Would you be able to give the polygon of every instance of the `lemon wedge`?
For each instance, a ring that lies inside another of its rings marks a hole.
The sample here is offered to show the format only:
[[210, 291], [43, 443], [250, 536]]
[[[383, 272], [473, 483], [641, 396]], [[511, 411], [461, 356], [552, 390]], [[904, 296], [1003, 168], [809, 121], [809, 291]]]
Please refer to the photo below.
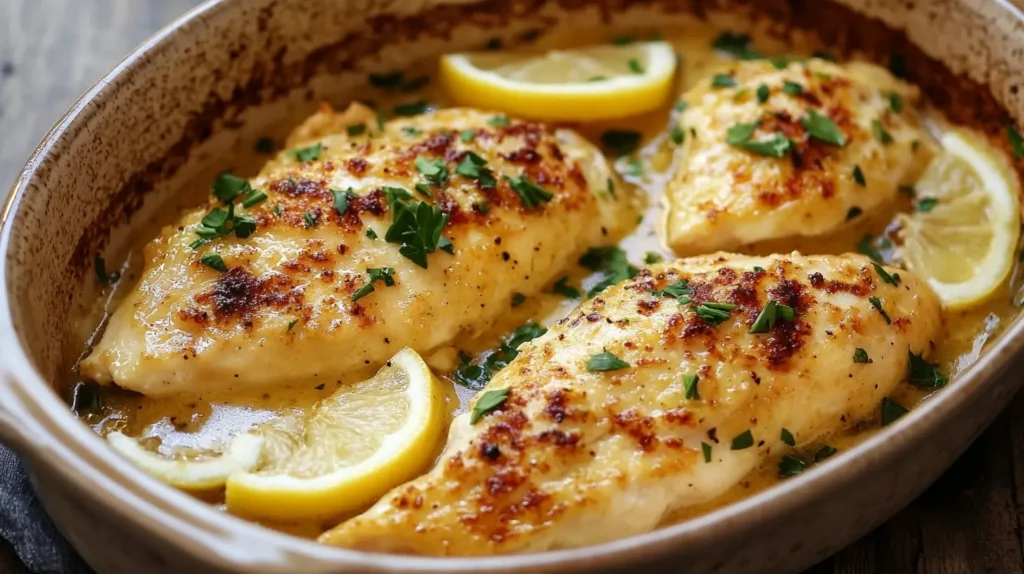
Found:
[[447, 92], [458, 104], [504, 112], [514, 116], [554, 121], [592, 121], [627, 117], [658, 109], [669, 98], [677, 62], [675, 51], [668, 43], [656, 41], [631, 43], [626, 45], [600, 45], [568, 50], [554, 50], [541, 54], [498, 52], [455, 53], [443, 56], [440, 62], [440, 79]]
[[317, 404], [298, 428], [289, 433], [278, 429], [265, 434], [268, 441], [263, 464], [256, 472], [240, 472], [228, 477], [225, 501], [230, 512], [250, 518], [289, 521], [331, 518], [367, 507], [390, 489], [422, 472], [437, 455], [442, 437], [445, 413], [443, 389], [420, 356], [410, 349], [402, 349], [371, 379], [342, 388]]
[[906, 267], [926, 279], [948, 309], [962, 309], [974, 306], [986, 300], [1005, 280], [1012, 268], [1019, 232], [1019, 184], [1004, 156], [979, 138], [961, 131], [949, 131], [941, 139], [942, 152], [930, 161], [915, 186], [916, 196], [914, 213], [901, 215], [898, 220], [901, 226], [899, 233], [903, 243], [900, 253]]
[[196, 491], [213, 489], [223, 486], [230, 475], [240, 471], [250, 470], [258, 464], [264, 442], [264, 438], [250, 434], [240, 434], [233, 439], [225, 453], [208, 459], [169, 458], [143, 447], [136, 439], [117, 432], [113, 432], [107, 435], [108, 443], [118, 452], [137, 466], [165, 483], [182, 489]]

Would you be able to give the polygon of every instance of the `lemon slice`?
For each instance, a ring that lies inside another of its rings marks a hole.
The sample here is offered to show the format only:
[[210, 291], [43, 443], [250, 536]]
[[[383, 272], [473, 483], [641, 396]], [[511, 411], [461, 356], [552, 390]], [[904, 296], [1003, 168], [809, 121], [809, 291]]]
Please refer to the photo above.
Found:
[[187, 490], [208, 490], [223, 486], [230, 475], [237, 472], [250, 470], [258, 464], [264, 442], [264, 438], [250, 434], [242, 434], [235, 437], [224, 454], [207, 459], [189, 459], [165, 457], [140, 445], [137, 439], [125, 435], [119, 432], [113, 432], [107, 435], [108, 442], [116, 451], [142, 469], [167, 484]]
[[387, 491], [420, 473], [436, 457], [443, 432], [445, 393], [420, 356], [410, 349], [402, 349], [371, 379], [342, 388], [316, 405], [310, 414], [294, 432], [278, 430], [267, 433], [268, 443], [263, 465], [256, 472], [239, 472], [229, 477], [226, 488], [226, 500], [229, 511], [249, 518], [289, 521], [330, 518], [367, 507]]
[[931, 160], [915, 186], [917, 196], [915, 213], [900, 215], [903, 261], [908, 268], [926, 279], [948, 309], [968, 308], [984, 301], [1001, 285], [1011, 271], [1019, 232], [1019, 184], [1005, 158], [985, 142], [963, 132], [950, 131], [941, 138], [942, 152]]
[[440, 78], [448, 94], [460, 105], [500, 111], [516, 116], [545, 120], [568, 121], [588, 121], [622, 118], [658, 109], [670, 96], [676, 64], [676, 53], [668, 43], [658, 41], [633, 43], [625, 45], [599, 45], [570, 50], [554, 50], [538, 55], [507, 52], [483, 52], [448, 54], [440, 60]]

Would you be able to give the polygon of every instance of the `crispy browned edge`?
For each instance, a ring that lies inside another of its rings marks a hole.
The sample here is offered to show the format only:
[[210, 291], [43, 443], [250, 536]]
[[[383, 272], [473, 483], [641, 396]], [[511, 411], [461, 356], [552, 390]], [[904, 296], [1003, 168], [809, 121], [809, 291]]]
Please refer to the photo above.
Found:
[[[144, 196], [159, 182], [170, 178], [187, 160], [190, 149], [211, 137], [217, 130], [237, 126], [240, 114], [247, 108], [271, 101], [307, 84], [314, 75], [352, 70], [362, 58], [379, 51], [384, 44], [426, 36], [446, 37], [453, 25], [470, 23], [497, 29], [516, 14], [531, 14], [550, 1], [569, 11], [592, 7], [596, 2], [585, 0], [485, 0], [474, 5], [440, 5], [412, 17], [382, 16], [369, 19], [369, 25], [311, 53], [305, 61], [294, 65], [284, 65], [285, 47], [274, 47], [269, 37], [265, 45], [243, 45], [233, 59], [250, 50], [274, 50], [272, 57], [256, 67], [248, 81], [237, 87], [227, 99], [211, 93], [202, 109], [192, 116], [166, 155], [130, 176], [79, 240], [71, 262], [79, 279], [91, 266], [95, 253], [103, 246], [111, 228], [128, 219], [141, 206]], [[616, 0], [599, 2], [605, 21], [629, 5], [646, 5], [669, 13], [687, 12], [703, 19], [710, 11], [740, 4], [752, 9], [755, 15], [770, 18], [781, 25], [774, 28], [781, 37], [796, 29], [815, 32], [822, 38], [829, 38], [829, 48], [840, 55], [858, 51], [885, 65], [893, 53], [901, 55], [907, 63], [907, 78], [921, 87], [924, 94], [954, 122], [984, 131], [997, 146], [1010, 147], [1003, 134], [1010, 116], [996, 101], [987, 87], [955, 74], [923, 53], [904, 35], [836, 3], [817, 0], [771, 0], [732, 2], [725, 0]], [[259, 30], [265, 30], [275, 11], [274, 3], [257, 15]], [[1024, 175], [1024, 165], [1019, 160], [1014, 164], [1019, 176]], [[524, 35], [524, 42], [536, 37], [536, 33]]]

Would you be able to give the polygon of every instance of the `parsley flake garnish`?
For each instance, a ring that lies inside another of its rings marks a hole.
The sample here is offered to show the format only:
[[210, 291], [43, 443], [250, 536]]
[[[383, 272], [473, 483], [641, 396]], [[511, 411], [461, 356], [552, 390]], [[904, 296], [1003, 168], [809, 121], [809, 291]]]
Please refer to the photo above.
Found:
[[754, 445], [754, 439], [751, 430], [747, 428], [747, 430], [733, 438], [731, 442], [731, 450], [743, 450]]
[[628, 66], [631, 71], [635, 74], [643, 74], [645, 71], [643, 65], [636, 59], [630, 59], [628, 62]]
[[883, 399], [881, 407], [881, 423], [883, 427], [887, 426], [909, 412], [907, 408], [896, 402], [886, 397]]
[[472, 409], [470, 419], [470, 425], [475, 424], [480, 418], [498, 408], [507, 400], [509, 393], [509, 388], [502, 388], [504, 389], [489, 390], [481, 394], [480, 398], [476, 401]]
[[823, 445], [815, 454], [813, 458], [814, 462], [817, 463], [827, 459], [837, 453], [839, 450], [829, 445]]
[[393, 111], [396, 116], [405, 117], [419, 115], [425, 113], [428, 108], [427, 102], [420, 100], [422, 101], [415, 101], [402, 104], [395, 107]]
[[893, 142], [893, 138], [885, 129], [881, 121], [877, 118], [872, 120], [872, 130], [876, 139], [884, 145]]
[[786, 445], [791, 446], [795, 446], [795, 439], [793, 434], [786, 428], [781, 428], [781, 439]]
[[657, 296], [676, 298], [682, 304], [690, 303], [689, 296], [693, 294], [693, 289], [688, 286], [688, 279], [682, 279], [669, 285], [662, 289], [651, 293]]
[[377, 239], [378, 237], [376, 233], [373, 229], [368, 227], [365, 233], [365, 236], [370, 239], [373, 240]]
[[524, 175], [516, 177], [505, 176], [504, 178], [516, 194], [519, 195], [524, 207], [531, 209], [543, 203], [550, 202], [554, 195], [541, 187], [529, 181], [528, 176]]
[[819, 114], [814, 109], [808, 109], [808, 115], [800, 119], [800, 124], [807, 131], [810, 136], [820, 141], [842, 147], [847, 143], [847, 137], [829, 117]]
[[315, 144], [307, 147], [289, 151], [289, 155], [300, 162], [316, 161], [320, 156], [322, 151], [322, 142], [318, 142]]
[[735, 87], [738, 85], [735, 79], [731, 75], [723, 74], [717, 74], [712, 77], [711, 86], [715, 88], [722, 88]]
[[644, 256], [644, 263], [647, 265], [655, 264], [662, 261], [663, 259], [662, 255], [658, 253], [651, 251], [647, 251]]
[[705, 463], [710, 463], [711, 461], [712, 450], [712, 446], [705, 442], [701, 442], [701, 446], [703, 458]]
[[555, 294], [571, 299], [576, 299], [581, 297], [581, 292], [577, 288], [567, 284], [569, 279], [568, 276], [563, 276], [556, 281], [549, 292]]
[[460, 134], [460, 140], [466, 143], [470, 142], [474, 139], [475, 135], [475, 130], [471, 129], [472, 128], [468, 128], [461, 131]]
[[427, 269], [427, 255], [434, 252], [439, 246], [443, 230], [448, 221], [449, 215], [442, 213], [440, 206], [436, 205], [432, 206], [424, 201], [414, 205], [397, 198], [390, 204], [393, 211], [393, 220], [385, 235], [386, 242], [400, 244], [399, 253], [423, 268]]
[[606, 350], [594, 355], [587, 361], [586, 370], [594, 372], [602, 372], [619, 370], [629, 368], [629, 364]]
[[602, 133], [600, 137], [601, 145], [617, 157], [628, 155], [634, 153], [638, 148], [643, 137], [640, 132], [629, 130], [609, 129]]
[[670, 140], [676, 145], [680, 145], [684, 142], [685, 136], [685, 132], [681, 127], [677, 125], [673, 125], [670, 129], [669, 134]]
[[849, 221], [863, 214], [863, 210], [857, 206], [852, 206], [848, 211], [845, 220]]
[[418, 155], [415, 159], [414, 164], [417, 169], [427, 180], [431, 185], [443, 186], [448, 182], [449, 174], [444, 158], [429, 159]]
[[949, 379], [940, 371], [938, 364], [928, 362], [921, 356], [909, 351], [909, 358], [910, 382], [916, 386], [926, 388], [937, 388], [945, 386]]
[[716, 50], [733, 56], [741, 60], [750, 60], [759, 59], [764, 56], [755, 49], [751, 47], [751, 39], [749, 35], [734, 34], [730, 32], [725, 32], [717, 37], [711, 46]]
[[592, 297], [610, 286], [631, 278], [635, 277], [640, 270], [628, 262], [626, 252], [617, 246], [603, 246], [589, 249], [578, 261], [580, 265], [592, 271], [604, 273], [602, 279], [589, 290], [588, 296]]
[[217, 176], [211, 186], [211, 190], [212, 194], [225, 204], [232, 202], [238, 195], [251, 190], [250, 182], [243, 178], [233, 175], [228, 171], [224, 171]]
[[489, 382], [495, 373], [505, 367], [518, 356], [518, 351], [521, 345], [543, 335], [547, 330], [543, 327], [535, 323], [528, 323], [517, 328], [512, 335], [502, 342], [496, 350], [485, 352], [481, 361], [473, 363], [472, 358], [464, 353], [460, 353], [461, 364], [454, 374], [455, 382], [468, 388], [475, 389], [481, 389]]
[[502, 115], [494, 116], [487, 120], [487, 124], [494, 127], [501, 127], [506, 126], [510, 124], [510, 119], [506, 116]]
[[317, 215], [312, 212], [306, 211], [303, 216], [304, 224], [305, 228], [312, 228], [316, 226], [318, 221]]
[[343, 191], [331, 188], [330, 191], [334, 199], [334, 205], [335, 209], [339, 215], [345, 215], [348, 207], [348, 200], [357, 196], [351, 187]]
[[858, 163], [854, 167], [852, 174], [854, 180], [859, 186], [863, 187], [866, 186], [866, 180], [862, 170]]
[[861, 348], [855, 348], [853, 355], [853, 362], [856, 364], [868, 364], [872, 362], [867, 353], [865, 349]]
[[94, 261], [94, 269], [98, 279], [101, 284], [108, 285], [117, 282], [120, 278], [120, 273], [117, 272], [109, 273], [106, 270], [105, 260], [101, 257], [96, 257]]
[[213, 209], [201, 220], [200, 224], [195, 230], [199, 238], [190, 244], [191, 249], [197, 249], [217, 238], [228, 236], [233, 233], [238, 237], [244, 239], [251, 235], [256, 229], [256, 222], [252, 217], [234, 214], [235, 203], [229, 203], [227, 210], [218, 207]]
[[267, 194], [257, 189], [251, 189], [247, 195], [244, 198], [242, 202], [242, 208], [249, 209], [268, 199]]
[[1006, 128], [1007, 137], [1011, 146], [1011, 149], [1015, 160], [1021, 160], [1024, 156], [1024, 140], [1018, 131], [1015, 125], [1007, 123]]
[[229, 269], [221, 256], [216, 254], [208, 254], [201, 257], [199, 261], [201, 264], [217, 271], [225, 272]]
[[778, 473], [781, 478], [786, 478], [800, 474], [804, 471], [806, 466], [804, 462], [800, 459], [788, 456], [785, 456], [780, 459], [778, 466]]
[[524, 303], [527, 299], [527, 296], [522, 293], [517, 292], [512, 294], [511, 301], [511, 306], [514, 308], [518, 307]]
[[687, 400], [700, 400], [700, 397], [698, 388], [699, 376], [696, 374], [688, 374], [682, 376], [682, 382], [684, 389], [684, 395]]
[[905, 78], [907, 73], [907, 68], [905, 60], [899, 53], [890, 53], [889, 69], [897, 78]]
[[698, 305], [695, 309], [697, 316], [709, 324], [716, 326], [728, 319], [730, 315], [730, 311], [736, 308], [736, 305], [727, 303], [706, 302]]
[[783, 84], [782, 91], [787, 94], [795, 96], [800, 95], [804, 92], [804, 88], [801, 84], [786, 80]]
[[317, 390], [322, 390], [325, 388], [325, 384], [321, 383], [321, 384], [315, 386], [314, 388]]
[[902, 98], [900, 94], [896, 92], [890, 92], [888, 96], [890, 107], [895, 113], [900, 113], [903, 109], [903, 103]]
[[887, 324], [891, 324], [891, 319], [884, 309], [882, 305], [881, 301], [878, 297], [873, 296], [869, 297], [869, 301], [873, 307], [875, 307], [878, 311]]
[[756, 93], [756, 98], [758, 103], [762, 104], [766, 103], [770, 96], [770, 90], [768, 86], [764, 84], [758, 86]]
[[879, 264], [872, 262], [872, 265], [883, 282], [897, 287], [900, 283], [900, 278], [899, 274], [890, 274]]
[[394, 269], [389, 267], [383, 267], [379, 268], [368, 268], [367, 271], [369, 278], [368, 283], [352, 294], [351, 301], [355, 302], [375, 291], [374, 283], [379, 281], [384, 283], [388, 287], [396, 285], [393, 277]]
[[287, 324], [287, 331], [290, 332], [295, 326], [298, 323], [299, 319], [294, 319]]
[[673, 107], [674, 111], [679, 112], [685, 111], [688, 106], [687, 102], [683, 100], [678, 100]]
[[496, 181], [490, 169], [486, 168], [486, 160], [470, 150], [463, 158], [455, 170], [455, 173], [464, 177], [477, 181], [482, 189], [494, 189], [496, 186]]
[[748, 333], [755, 334], [768, 333], [773, 329], [776, 322], [781, 320], [792, 321], [795, 316], [795, 310], [791, 307], [781, 304], [774, 300], [769, 300], [756, 318]]
[[938, 198], [927, 197], [923, 198], [916, 202], [915, 207], [915, 211], [923, 213], [930, 212], [939, 202]]
[[371, 73], [369, 75], [369, 82], [375, 87], [383, 89], [397, 89], [403, 83], [404, 77], [404, 72], [400, 70], [395, 70], [393, 71], [379, 74]]
[[366, 131], [366, 124], [354, 124], [346, 127], [346, 132], [348, 136], [358, 136], [364, 134]]
[[726, 135], [726, 144], [762, 155], [779, 158], [785, 156], [791, 149], [793, 144], [785, 135], [780, 132], [773, 134], [770, 139], [752, 142], [751, 137], [758, 126], [759, 122], [751, 123], [737, 123], [729, 128]]

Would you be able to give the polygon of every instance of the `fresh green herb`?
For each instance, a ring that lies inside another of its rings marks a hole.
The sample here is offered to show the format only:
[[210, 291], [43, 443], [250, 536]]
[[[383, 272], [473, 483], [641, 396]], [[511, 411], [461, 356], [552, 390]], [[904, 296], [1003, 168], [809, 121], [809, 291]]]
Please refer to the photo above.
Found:
[[754, 445], [754, 439], [751, 430], [749, 429], [733, 438], [731, 442], [731, 450], [743, 450]]
[[883, 427], [887, 426], [909, 412], [907, 408], [896, 402], [886, 397], [883, 399], [881, 407], [881, 422]]
[[872, 130], [876, 139], [883, 145], [893, 143], [893, 138], [885, 129], [881, 121], [877, 118], [872, 120]]
[[1015, 160], [1021, 160], [1024, 156], [1024, 140], [1014, 124], [1007, 124], [1006, 129], [1007, 137], [1011, 146], [1011, 149]]
[[910, 382], [916, 386], [926, 388], [937, 388], [945, 386], [949, 379], [940, 371], [938, 364], [928, 362], [921, 356], [909, 351], [909, 358]]
[[417, 169], [427, 180], [431, 185], [444, 186], [448, 182], [449, 174], [444, 158], [429, 159], [423, 156], [416, 156], [414, 164]]
[[472, 141], [475, 136], [475, 130], [471, 129], [472, 128], [468, 128], [463, 130], [460, 134], [460, 140], [467, 143]]
[[910, 197], [914, 196], [916, 192], [914, 187], [911, 185], [899, 185], [898, 190], [901, 194], [906, 195]]
[[920, 141], [915, 139], [911, 141], [911, 149], [914, 153], [915, 152], [919, 149], [920, 145]]
[[404, 72], [400, 70], [395, 70], [393, 71], [381, 74], [369, 74], [370, 83], [375, 87], [383, 89], [396, 89], [402, 85], [404, 78]]
[[683, 279], [671, 284], [660, 290], [652, 293], [657, 296], [676, 298], [682, 304], [690, 303], [689, 296], [693, 294], [693, 289], [688, 286], [688, 279]]
[[388, 202], [389, 207], [394, 213], [397, 204], [403, 204], [414, 199], [412, 194], [403, 188], [389, 186], [385, 186], [382, 191]]
[[644, 263], [647, 265], [655, 264], [662, 261], [663, 257], [658, 253], [649, 251], [644, 254]]
[[891, 324], [891, 319], [885, 311], [879, 298], [874, 296], [869, 297], [869, 301], [873, 307], [875, 307], [878, 311], [887, 324]]
[[567, 276], [563, 276], [556, 281], [549, 292], [555, 294], [571, 299], [577, 299], [581, 297], [581, 294], [578, 288], [572, 286], [567, 283], [569, 279]]
[[513, 308], [518, 307], [524, 303], [527, 299], [526, 295], [522, 293], [517, 292], [512, 295], [511, 301], [511, 305]]
[[863, 237], [857, 245], [857, 251], [867, 256], [875, 262], [882, 262], [883, 258], [878, 250], [874, 245], [874, 238], [868, 234]]
[[611, 44], [619, 46], [627, 45], [633, 43], [636, 39], [632, 36], [625, 35], [621, 36], [616, 36], [611, 39]]
[[688, 106], [687, 102], [683, 100], [678, 100], [673, 107], [674, 111], [678, 112], [682, 112], [686, 110]]
[[758, 103], [762, 104], [766, 103], [770, 96], [770, 90], [768, 86], [764, 84], [758, 86], [756, 93], [756, 98]]
[[900, 283], [900, 278], [899, 274], [890, 274], [880, 265], [872, 261], [872, 265], [883, 282], [897, 287]]
[[108, 285], [117, 282], [120, 277], [120, 273], [116, 272], [110, 273], [106, 272], [105, 260], [101, 257], [96, 257], [94, 261], [94, 269], [98, 279], [101, 284]]
[[419, 115], [425, 113], [429, 107], [425, 101], [417, 101], [409, 102], [396, 106], [393, 111], [396, 116], [405, 117]]
[[829, 445], [823, 445], [815, 454], [813, 458], [814, 462], [817, 463], [827, 459], [837, 453], [839, 450]]
[[600, 140], [604, 147], [618, 157], [634, 153], [639, 147], [642, 137], [640, 132], [628, 130], [610, 129], [602, 133]]
[[449, 215], [442, 212], [439, 205], [432, 206], [424, 201], [415, 205], [401, 200], [397, 200], [392, 203], [393, 217], [392, 223], [385, 235], [386, 242], [400, 244], [399, 253], [423, 268], [427, 269], [427, 255], [434, 252], [439, 246], [442, 232], [448, 221]]
[[866, 186], [866, 180], [862, 170], [859, 164], [855, 164], [853, 171], [853, 178], [856, 183], [862, 187]]
[[778, 467], [778, 473], [781, 478], [785, 478], [797, 475], [801, 473], [805, 470], [805, 464], [802, 460], [789, 456], [785, 456], [780, 459]]
[[586, 370], [594, 372], [602, 372], [619, 370], [629, 368], [629, 364], [606, 350], [594, 355], [587, 361]]
[[487, 124], [494, 127], [501, 127], [509, 125], [510, 121], [508, 117], [503, 115], [496, 115], [487, 120]]
[[471, 363], [471, 357], [462, 354], [460, 367], [455, 371], [455, 379], [457, 383], [468, 388], [475, 389], [483, 388], [491, 379], [495, 373], [503, 368], [518, 356], [518, 351], [521, 345], [545, 334], [547, 329], [535, 323], [528, 323], [517, 328], [509, 338], [502, 342], [496, 350], [485, 353], [482, 360], [476, 363]]
[[348, 199], [357, 197], [352, 188], [350, 187], [343, 191], [331, 188], [330, 191], [334, 199], [334, 206], [339, 215], [345, 215], [348, 207]]
[[698, 305], [695, 310], [698, 317], [711, 325], [716, 326], [728, 319], [730, 315], [730, 311], [736, 308], [736, 305], [726, 303], [706, 302]]
[[826, 51], [819, 49], [812, 52], [812, 57], [828, 61], [834, 62], [835, 58], [832, 54]]
[[896, 92], [890, 92], [888, 96], [890, 107], [895, 113], [900, 113], [903, 109], [903, 103], [902, 98], [900, 94]]
[[685, 136], [685, 132], [681, 127], [677, 125], [673, 125], [670, 129], [669, 136], [671, 141], [676, 145], [680, 145], [684, 142]]
[[711, 463], [712, 448], [710, 444], [701, 441], [701, 446], [703, 457], [705, 463]]
[[471, 425], [476, 423], [480, 418], [498, 408], [507, 400], [510, 388], [503, 388], [496, 390], [489, 390], [481, 394], [480, 398], [476, 401], [471, 412], [470, 421]]
[[607, 192], [611, 197], [615, 198], [615, 186], [612, 177], [608, 177], [606, 183]]
[[735, 147], [770, 157], [783, 157], [792, 149], [792, 142], [781, 132], [774, 133], [769, 140], [753, 141], [750, 139], [760, 122], [753, 123], [738, 123], [729, 128], [726, 135], [726, 143]]
[[321, 384], [315, 386], [314, 388], [317, 390], [322, 390], [325, 388], [325, 384], [321, 383]]
[[80, 416], [88, 414], [99, 413], [103, 407], [103, 397], [98, 384], [90, 381], [80, 381], [74, 385], [72, 393], [72, 404], [71, 408], [75, 414]]
[[223, 171], [215, 179], [211, 187], [212, 194], [225, 204], [232, 202], [238, 195], [249, 191], [251, 188], [249, 181], [243, 178], [232, 175], [229, 171]]
[[217, 271], [225, 272], [229, 269], [221, 256], [216, 254], [208, 254], [201, 257], [199, 261], [202, 264]]
[[752, 269], [754, 273], [762, 273], [765, 271], [764, 268], [763, 268], [759, 266], [754, 266]]
[[274, 153], [276, 145], [273, 139], [268, 137], [261, 137], [254, 143], [254, 150], [258, 153], [268, 155]]
[[846, 221], [849, 221], [861, 215], [863, 211], [860, 207], [854, 206], [848, 210], [846, 217]]
[[699, 376], [696, 374], [687, 374], [682, 376], [682, 381], [684, 389], [684, 395], [687, 400], [700, 400], [700, 397], [698, 389]]
[[348, 136], [358, 136], [364, 134], [366, 130], [366, 124], [354, 124], [346, 127], [346, 132]]
[[774, 300], [769, 300], [761, 311], [748, 331], [751, 334], [755, 334], [768, 333], [773, 329], [776, 322], [781, 320], [792, 321], [795, 316], [795, 310], [791, 307], [781, 304]]
[[321, 154], [322, 150], [322, 143], [319, 142], [313, 145], [295, 150], [290, 151], [289, 154], [299, 162], [308, 162], [317, 160]]
[[303, 216], [305, 228], [312, 228], [316, 226], [318, 221], [317, 215], [311, 212], [306, 211]]
[[249, 209], [265, 201], [268, 197], [266, 193], [256, 189], [251, 189], [247, 195], [243, 198], [242, 207], [246, 209]]
[[644, 173], [643, 164], [641, 160], [636, 157], [632, 157], [627, 162], [625, 171], [625, 175], [636, 177], [642, 177]]
[[281, 207], [279, 204], [275, 206], [273, 212], [275, 216], [280, 216], [282, 212]]
[[730, 75], [724, 74], [717, 74], [712, 77], [711, 86], [715, 88], [723, 88], [736, 87], [738, 82]]
[[377, 125], [378, 131], [383, 131], [385, 126], [386, 114], [382, 109], [377, 112]]
[[587, 82], [597, 82], [604, 81], [608, 79], [606, 76], [595, 76], [588, 79]]
[[853, 355], [853, 362], [857, 364], [868, 364], [872, 362], [867, 353], [865, 349], [861, 348], [856, 348]]
[[790, 61], [787, 57], [772, 57], [768, 59], [775, 69], [782, 70], [786, 68], [789, 65]]
[[544, 203], [548, 202], [553, 198], [553, 194], [541, 187], [529, 181], [528, 176], [524, 175], [516, 177], [505, 176], [504, 178], [513, 190], [520, 198], [525, 208], [530, 209]]
[[373, 229], [368, 227], [365, 233], [366, 237], [372, 240], [376, 240], [378, 237], [376, 233]]
[[937, 198], [927, 197], [921, 199], [916, 202], [915, 207], [915, 211], [924, 213], [929, 212], [940, 202]]
[[429, 184], [423, 183], [417, 183], [413, 186], [418, 192], [424, 195], [429, 198], [433, 198], [433, 195]]
[[296, 325], [298, 323], [299, 319], [294, 319], [287, 324], [287, 331], [290, 332]]
[[741, 60], [748, 60], [759, 59], [764, 56], [755, 49], [751, 47], [751, 38], [747, 35], [734, 34], [730, 32], [725, 32], [716, 38], [712, 45], [714, 49], [733, 56]]
[[455, 253], [454, 246], [450, 239], [442, 236], [439, 240], [438, 245], [438, 249], [447, 253], [454, 255]]
[[468, 151], [456, 168], [455, 173], [464, 177], [478, 181], [482, 189], [494, 189], [496, 186], [496, 181], [493, 174], [490, 169], [486, 168], [486, 160], [472, 151]]
[[783, 84], [782, 91], [790, 95], [796, 96], [800, 95], [804, 92], [804, 88], [801, 84], [786, 80]]
[[635, 74], [643, 74], [645, 71], [643, 65], [636, 59], [630, 59], [628, 62], [629, 69]]
[[248, 237], [256, 230], [256, 222], [252, 217], [234, 214], [235, 203], [228, 203], [228, 209], [214, 208], [201, 220], [200, 224], [195, 230], [199, 238], [190, 244], [191, 249], [197, 249], [217, 238], [224, 237], [233, 233], [238, 237], [243, 239]]
[[811, 137], [830, 144], [836, 145], [841, 147], [845, 145], [847, 141], [847, 137], [829, 117], [819, 114], [814, 109], [809, 109], [807, 116], [801, 118], [800, 123]]
[[795, 439], [793, 434], [786, 428], [781, 428], [781, 440], [787, 445], [792, 447], [795, 446]]
[[394, 269], [389, 267], [383, 267], [379, 268], [368, 268], [369, 281], [352, 295], [351, 301], [355, 302], [375, 291], [374, 282], [382, 282], [388, 287], [396, 285], [393, 277]]
[[592, 297], [604, 290], [605, 288], [636, 276], [640, 270], [628, 262], [626, 252], [617, 246], [604, 246], [589, 249], [578, 261], [580, 265], [592, 271], [604, 273], [602, 279], [589, 290], [588, 296]]

